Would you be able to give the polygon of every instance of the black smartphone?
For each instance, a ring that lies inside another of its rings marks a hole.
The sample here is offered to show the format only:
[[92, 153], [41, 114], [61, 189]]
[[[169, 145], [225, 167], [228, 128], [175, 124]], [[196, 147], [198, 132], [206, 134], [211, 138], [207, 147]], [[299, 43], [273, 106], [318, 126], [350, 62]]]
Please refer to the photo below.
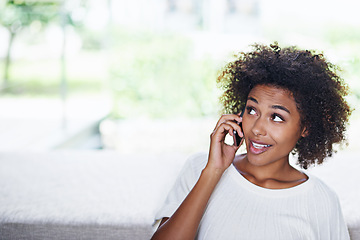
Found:
[[[239, 135], [236, 130], [233, 131], [234, 135], [233, 136], [234, 146], [239, 146], [239, 143], [240, 145], [242, 139]], [[239, 123], [239, 125], [242, 131], [243, 131], [242, 127], [242, 123], [243, 122]], [[240, 117], [242, 117], [244, 113], [245, 109], [243, 109], [243, 111], [241, 113]]]

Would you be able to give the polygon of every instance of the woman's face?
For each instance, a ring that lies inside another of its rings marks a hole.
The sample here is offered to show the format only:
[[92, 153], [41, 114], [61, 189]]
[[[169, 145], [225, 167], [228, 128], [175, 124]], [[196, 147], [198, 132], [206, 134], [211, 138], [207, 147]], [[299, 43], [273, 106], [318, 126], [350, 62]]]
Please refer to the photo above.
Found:
[[288, 161], [288, 157], [299, 138], [306, 135], [306, 131], [301, 128], [300, 114], [297, 109], [295, 101], [291, 93], [284, 89], [263, 85], [257, 85], [249, 92], [242, 124], [246, 144], [248, 161], [252, 164], [258, 166], [263, 166], [280, 161]]

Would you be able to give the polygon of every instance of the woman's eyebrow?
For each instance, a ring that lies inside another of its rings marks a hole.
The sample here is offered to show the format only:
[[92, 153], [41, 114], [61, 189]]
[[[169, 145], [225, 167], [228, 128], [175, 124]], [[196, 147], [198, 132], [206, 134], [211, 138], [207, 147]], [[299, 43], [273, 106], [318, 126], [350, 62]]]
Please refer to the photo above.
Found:
[[[272, 105], [271, 108], [276, 109], [282, 110], [290, 114], [290, 110], [289, 110], [285, 107], [281, 105]], [[258, 104], [258, 101], [253, 97], [248, 97], [248, 99], [246, 99], [254, 102]]]
[[288, 112], [290, 115], [290, 112], [286, 107], [279, 105], [273, 105], [270, 107], [274, 109], [278, 109]]
[[254, 101], [252, 102], [258, 103], [258, 102], [255, 98], [251, 97], [247, 97], [249, 98], [246, 100]]

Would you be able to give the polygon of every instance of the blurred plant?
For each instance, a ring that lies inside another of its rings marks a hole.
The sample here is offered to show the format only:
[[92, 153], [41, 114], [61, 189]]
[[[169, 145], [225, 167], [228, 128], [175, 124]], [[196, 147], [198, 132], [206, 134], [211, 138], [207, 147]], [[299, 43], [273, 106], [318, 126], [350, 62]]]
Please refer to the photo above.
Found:
[[10, 36], [5, 61], [5, 66], [3, 80], [3, 89], [6, 89], [9, 84], [9, 70], [11, 63], [11, 51], [13, 44], [14, 40], [17, 35], [22, 29], [31, 25], [36, 20], [40, 25], [45, 24], [55, 17], [58, 11], [59, 3], [57, 2], [38, 2], [14, 1], [8, 0], [1, 9], [0, 16], [0, 22], [8, 31]]
[[134, 32], [122, 31], [114, 34], [117, 40], [113, 50], [111, 72], [112, 79], [111, 86], [114, 96], [114, 104], [113, 116], [117, 118], [146, 116], [147, 117], [161, 117], [202, 116], [217, 113], [216, 105], [218, 100], [215, 92], [216, 80], [216, 69], [214, 66], [214, 61], [209, 58], [195, 58], [193, 52], [192, 43], [188, 38], [162, 33], [152, 33], [141, 31]]
[[344, 71], [344, 78], [348, 83], [351, 89], [350, 89], [353, 96], [356, 97], [357, 105], [360, 103], [360, 30], [359, 26], [339, 25], [334, 24], [327, 27], [324, 36], [324, 40], [330, 43], [332, 48], [340, 54], [339, 64]]
[[75, 22], [70, 13], [65, 11], [64, 1], [54, 0], [32, 1], [34, 0], [2, 0], [0, 3], [0, 24], [8, 30], [9, 34], [9, 38], [5, 60], [2, 88], [5, 91], [9, 85], [10, 78], [9, 71], [11, 64], [11, 52], [15, 38], [22, 30], [30, 26], [36, 25], [40, 29], [46, 28], [45, 26], [54, 21], [59, 21], [59, 17], [62, 17], [63, 24], [67, 24], [76, 25], [76, 20]]

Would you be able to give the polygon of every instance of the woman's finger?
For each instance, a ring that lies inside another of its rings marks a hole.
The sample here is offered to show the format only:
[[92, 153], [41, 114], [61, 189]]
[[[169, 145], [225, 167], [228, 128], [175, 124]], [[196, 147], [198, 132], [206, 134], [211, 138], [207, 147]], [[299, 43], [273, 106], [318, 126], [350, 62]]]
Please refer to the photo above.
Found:
[[214, 130], [220, 126], [220, 124], [221, 124], [228, 121], [239, 122], [243, 121], [242, 120], [242, 119], [239, 115], [233, 114], [225, 114], [221, 116], [216, 125]]
[[241, 117], [240, 120], [239, 118], [240, 122], [234, 122], [233, 120], [220, 122], [218, 126], [214, 129], [214, 133], [222, 124], [226, 124], [231, 126], [232, 127], [232, 131], [229, 130], [230, 135], [234, 136], [233, 135], [233, 131], [236, 131], [240, 137], [243, 137], [243, 134], [240, 124], [242, 121]]
[[242, 134], [240, 126], [236, 123], [231, 121], [227, 121], [220, 124], [218, 128], [214, 129], [216, 130], [211, 134], [212, 141], [219, 142], [221, 142], [225, 140], [227, 134], [231, 135], [230, 136], [234, 137], [235, 133], [236, 132], [234, 131], [239, 132], [239, 136], [241, 137], [244, 135]]

